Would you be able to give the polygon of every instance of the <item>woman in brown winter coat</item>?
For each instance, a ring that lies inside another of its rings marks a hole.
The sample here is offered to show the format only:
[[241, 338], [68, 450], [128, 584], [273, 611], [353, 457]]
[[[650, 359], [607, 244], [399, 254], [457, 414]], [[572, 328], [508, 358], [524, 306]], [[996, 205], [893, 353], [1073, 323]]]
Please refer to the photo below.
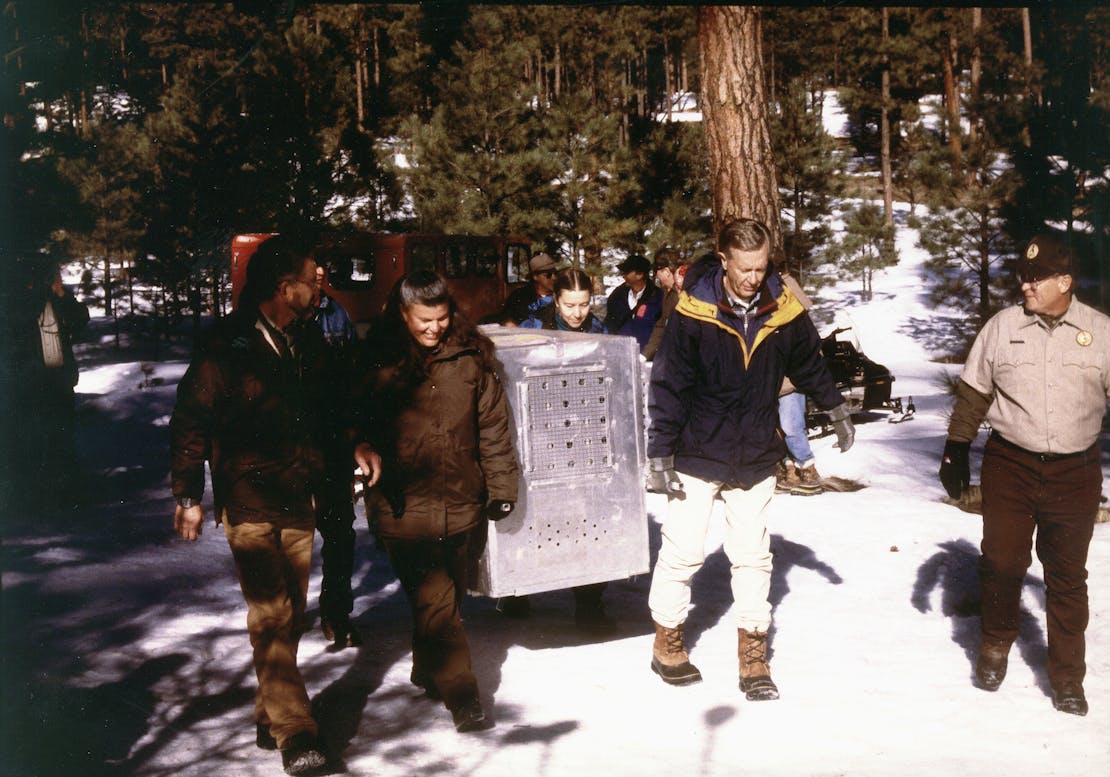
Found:
[[383, 457], [381, 485], [369, 494], [368, 516], [389, 557], [409, 601], [414, 618], [412, 682], [446, 704], [459, 732], [490, 727], [482, 709], [459, 608], [467, 586], [470, 537], [486, 528], [485, 518], [497, 520], [510, 514], [516, 500], [519, 473], [509, 426], [509, 408], [496, 370], [492, 343], [460, 315], [442, 277], [422, 270], [405, 277], [393, 290], [368, 376], [366, 437]]

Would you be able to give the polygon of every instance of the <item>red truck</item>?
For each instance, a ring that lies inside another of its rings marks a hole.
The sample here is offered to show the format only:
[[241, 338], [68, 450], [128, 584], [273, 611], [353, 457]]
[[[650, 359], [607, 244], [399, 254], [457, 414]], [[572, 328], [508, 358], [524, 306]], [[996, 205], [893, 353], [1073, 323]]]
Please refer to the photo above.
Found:
[[[477, 322], [497, 312], [510, 292], [528, 280], [528, 264], [531, 253], [529, 240], [521, 237], [486, 237], [424, 233], [367, 233], [323, 240], [313, 252], [313, 259], [326, 270], [324, 290], [342, 304], [362, 335], [383, 310], [390, 290], [403, 275], [416, 270], [434, 270], [443, 275], [462, 312], [472, 321]], [[236, 234], [231, 243], [231, 274], [233, 307], [246, 280], [246, 267], [259, 244], [271, 237], [272, 233]]]

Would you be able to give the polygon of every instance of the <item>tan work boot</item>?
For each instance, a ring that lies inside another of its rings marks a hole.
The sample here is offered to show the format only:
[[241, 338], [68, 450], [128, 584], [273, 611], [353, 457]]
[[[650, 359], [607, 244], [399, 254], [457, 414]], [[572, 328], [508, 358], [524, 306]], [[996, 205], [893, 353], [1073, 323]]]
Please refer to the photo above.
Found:
[[697, 682], [702, 679], [700, 671], [689, 662], [689, 657], [684, 645], [684, 625], [682, 624], [674, 628], [668, 628], [654, 622], [655, 635], [651, 668], [664, 682], [674, 685], [684, 685]]
[[817, 471], [815, 465], [812, 463], [805, 467], [793, 466], [795, 475], [791, 483], [790, 493], [805, 496], [821, 493], [823, 489], [821, 477]]
[[738, 632], [739, 688], [744, 692], [747, 699], [753, 701], [778, 699], [779, 695], [777, 687], [770, 677], [770, 669], [767, 660], [767, 632], [751, 631], [740, 628]]
[[775, 493], [784, 494], [788, 494], [792, 492], [792, 487], [798, 483], [798, 477], [793, 462], [788, 462], [780, 461], [776, 467], [776, 484]]

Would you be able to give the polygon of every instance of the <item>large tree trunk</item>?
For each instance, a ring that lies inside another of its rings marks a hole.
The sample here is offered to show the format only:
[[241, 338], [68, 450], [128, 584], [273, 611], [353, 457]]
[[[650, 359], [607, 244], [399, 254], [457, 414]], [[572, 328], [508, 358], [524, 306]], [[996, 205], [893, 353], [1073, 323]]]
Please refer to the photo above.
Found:
[[750, 6], [701, 6], [698, 13], [703, 123], [707, 144], [715, 231], [736, 218], [747, 217], [762, 221], [771, 232], [773, 240], [772, 256], [777, 256], [782, 248], [780, 209], [771, 141], [762, 50], [761, 9]]

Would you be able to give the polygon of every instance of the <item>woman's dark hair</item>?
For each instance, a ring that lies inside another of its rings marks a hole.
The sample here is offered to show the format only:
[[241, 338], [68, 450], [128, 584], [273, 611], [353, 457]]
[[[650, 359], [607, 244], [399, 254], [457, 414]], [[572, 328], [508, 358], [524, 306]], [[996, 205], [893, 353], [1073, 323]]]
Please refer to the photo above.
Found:
[[246, 272], [246, 282], [240, 294], [238, 306], [241, 309], [253, 312], [259, 304], [271, 298], [278, 290], [282, 282], [299, 278], [309, 257], [307, 252], [298, 250], [291, 240], [282, 235], [276, 235], [262, 242], [251, 257]]
[[582, 270], [577, 268], [565, 268], [557, 273], [554, 284], [553, 296], [557, 299], [563, 291], [589, 291], [592, 296], [593, 286], [592, 281], [589, 275]]
[[413, 272], [401, 278], [393, 287], [388, 298], [377, 341], [378, 361], [384, 364], [399, 364], [402, 373], [415, 384], [420, 382], [426, 375], [425, 366], [426, 350], [413, 339], [402, 317], [402, 312], [415, 305], [436, 306], [446, 303], [449, 307], [450, 323], [442, 341], [464, 347], [474, 347], [479, 351], [484, 367], [493, 370], [496, 364], [493, 342], [483, 334], [460, 312], [444, 278], [435, 272], [422, 270]]

